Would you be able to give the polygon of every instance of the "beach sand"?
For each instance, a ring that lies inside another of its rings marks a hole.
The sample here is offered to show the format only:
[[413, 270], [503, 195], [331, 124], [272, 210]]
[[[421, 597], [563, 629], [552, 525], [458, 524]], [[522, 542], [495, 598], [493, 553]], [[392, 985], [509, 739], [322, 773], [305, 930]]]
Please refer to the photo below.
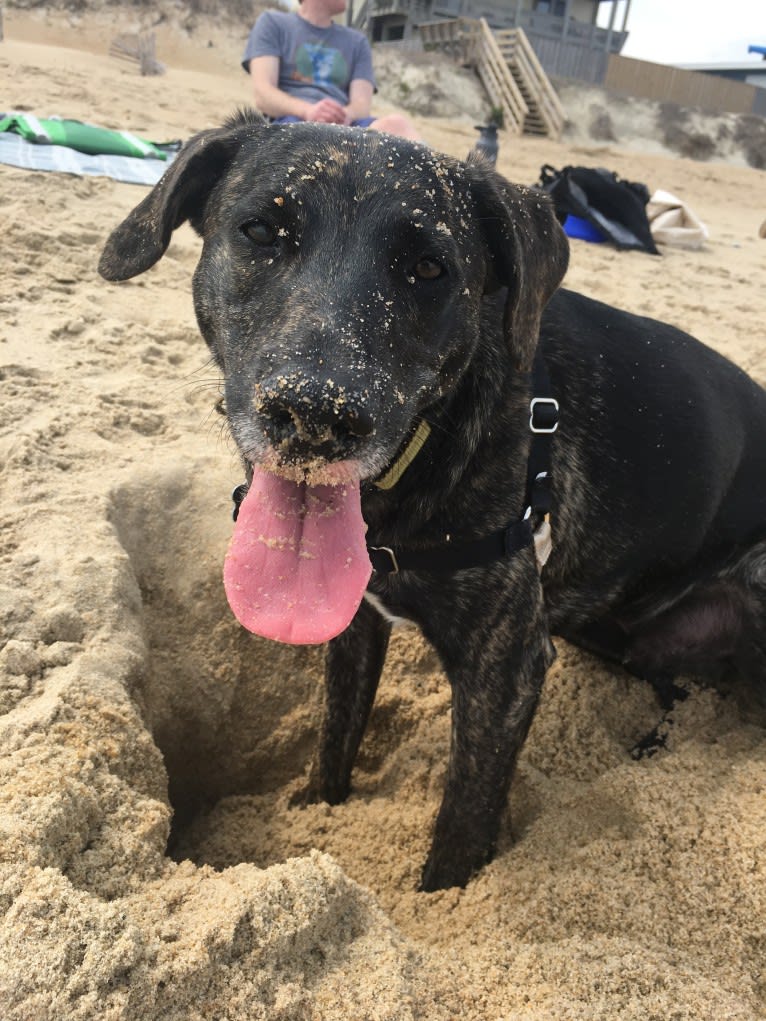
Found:
[[[146, 189], [103, 179], [0, 169], [0, 327], [2, 538], [0, 691], [0, 1015], [7, 1021], [335, 1021], [616, 1021], [755, 1021], [766, 1016], [766, 717], [740, 700], [696, 687], [676, 712], [665, 751], [636, 763], [629, 750], [659, 719], [650, 688], [562, 642], [517, 772], [496, 859], [464, 889], [425, 895], [414, 892], [444, 781], [450, 725], [449, 690], [434, 653], [412, 631], [396, 635], [347, 804], [292, 807], [312, 758], [321, 696], [321, 651], [281, 647], [243, 633], [226, 606], [220, 571], [231, 528], [229, 494], [242, 472], [215, 406], [220, 384], [194, 322], [189, 282], [201, 243], [187, 226], [178, 230], [164, 259], [145, 275], [122, 285], [106, 285], [94, 268], [105, 237]], [[663, 249], [662, 258], [574, 241], [566, 285], [616, 305], [672, 322], [729, 356], [766, 384], [766, 242], [757, 235], [766, 214], [765, 172], [721, 162], [701, 163], [633, 149], [502, 136], [499, 169], [514, 182], [534, 183], [543, 164], [606, 166], [627, 178], [679, 194], [708, 226], [711, 240], [700, 250]], [[90, 120], [164, 142], [217, 124], [250, 98], [237, 62], [241, 40], [223, 31], [159, 34], [158, 56], [169, 65], [163, 78], [146, 78], [106, 55], [110, 36], [133, 27], [110, 14], [63, 24], [10, 10], [0, 51], [4, 103], [11, 108]], [[476, 137], [468, 114], [448, 120], [417, 117], [424, 138], [437, 149], [463, 157]]]

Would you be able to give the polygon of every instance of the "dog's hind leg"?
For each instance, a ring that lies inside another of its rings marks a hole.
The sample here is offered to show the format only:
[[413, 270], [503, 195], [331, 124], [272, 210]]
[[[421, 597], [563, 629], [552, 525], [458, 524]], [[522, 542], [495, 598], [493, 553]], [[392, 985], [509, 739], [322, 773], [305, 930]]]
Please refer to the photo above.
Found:
[[766, 705], [766, 542], [757, 545], [744, 556], [738, 564], [734, 575], [746, 589], [749, 595], [752, 609], [750, 629], [739, 649], [736, 666], [740, 681], [748, 686], [762, 704]]
[[385, 659], [391, 626], [381, 615], [366, 602], [362, 602], [351, 624], [344, 632], [329, 643], [325, 662], [325, 699], [317, 762], [309, 782], [309, 798], [337, 804], [345, 800], [350, 792], [352, 769], [371, 711]]
[[663, 712], [662, 716], [659, 722], [631, 748], [631, 755], [635, 760], [650, 757], [665, 747], [669, 729], [673, 722], [673, 711], [677, 703], [681, 702], [688, 698], [688, 690], [674, 683], [674, 677], [665, 675], [642, 677], [650, 683], [654, 689]]
[[624, 665], [639, 676], [672, 678], [682, 674], [696, 676], [714, 683], [730, 673], [741, 673], [742, 666], [752, 654], [752, 647], [763, 630], [764, 603], [755, 591], [744, 584], [732, 573], [698, 584], [671, 606], [645, 622], [633, 633]]
[[629, 633], [616, 617], [606, 616], [583, 626], [572, 632], [562, 629], [561, 636], [576, 645], [626, 669], [635, 676], [651, 684], [654, 689], [663, 712], [661, 722], [633, 748], [631, 754], [636, 758], [652, 755], [664, 745], [669, 715], [675, 704], [687, 697], [688, 691], [675, 683], [676, 675], [673, 671], [658, 670], [652, 665], [626, 662], [631, 639]]
[[653, 684], [665, 713], [660, 724], [633, 749], [634, 758], [650, 755], [664, 745], [666, 726], [675, 703], [688, 696], [686, 691], [673, 682], [680, 675], [690, 675], [714, 683], [731, 678], [748, 684], [763, 695], [766, 691], [766, 589], [748, 583], [739, 569], [695, 586], [677, 602], [643, 624], [634, 634], [626, 656], [625, 665], [630, 671]]
[[583, 626], [572, 632], [563, 629], [559, 632], [562, 637], [588, 652], [594, 653], [608, 661], [622, 666], [635, 676], [650, 683], [654, 688], [662, 708], [668, 711], [678, 699], [682, 699], [686, 694], [685, 689], [678, 687], [674, 682], [677, 673], [663, 669], [658, 671], [654, 666], [631, 662], [627, 657], [631, 642], [630, 632], [614, 617], [606, 616]]

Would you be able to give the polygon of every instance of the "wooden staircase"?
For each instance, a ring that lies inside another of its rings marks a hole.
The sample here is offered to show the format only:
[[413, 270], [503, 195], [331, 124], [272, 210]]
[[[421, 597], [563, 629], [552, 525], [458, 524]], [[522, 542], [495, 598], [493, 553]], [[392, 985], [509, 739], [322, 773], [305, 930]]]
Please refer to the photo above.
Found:
[[503, 111], [503, 126], [515, 134], [522, 133], [524, 124], [529, 114], [529, 106], [515, 78], [511, 73], [495, 37], [484, 18], [474, 21], [469, 28], [468, 55], [468, 63], [475, 68], [485, 88], [493, 106]]
[[513, 134], [539, 134], [558, 139], [565, 121], [564, 110], [524, 31], [520, 28], [493, 32], [485, 19], [460, 19], [421, 24], [419, 30], [424, 49], [440, 49], [464, 64], [475, 68], [487, 92], [491, 103], [503, 113], [503, 126]]
[[523, 125], [523, 133], [543, 135], [558, 139], [565, 123], [565, 112], [523, 29], [518, 28], [498, 31], [495, 36], [499, 50], [529, 109]]

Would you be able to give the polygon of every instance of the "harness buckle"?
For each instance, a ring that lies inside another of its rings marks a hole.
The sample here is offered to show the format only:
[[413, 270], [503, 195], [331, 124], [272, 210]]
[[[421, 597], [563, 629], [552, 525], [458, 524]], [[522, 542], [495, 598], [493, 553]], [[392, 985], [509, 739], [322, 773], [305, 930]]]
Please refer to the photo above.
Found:
[[532, 433], [539, 434], [552, 434], [558, 429], [559, 402], [555, 399], [548, 397], [535, 397], [530, 402], [530, 413], [529, 426]]
[[367, 551], [387, 554], [391, 565], [382, 571], [380, 567], [375, 565], [373, 559], [373, 568], [379, 573], [399, 574], [399, 565], [395, 554], [392, 548], [385, 546], [369, 546]]

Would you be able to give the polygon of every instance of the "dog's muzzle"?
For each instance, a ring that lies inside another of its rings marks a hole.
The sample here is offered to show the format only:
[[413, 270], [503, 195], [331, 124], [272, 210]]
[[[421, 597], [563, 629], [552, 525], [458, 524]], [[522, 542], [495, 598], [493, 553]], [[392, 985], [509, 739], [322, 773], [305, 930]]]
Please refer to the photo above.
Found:
[[329, 379], [322, 384], [308, 379], [291, 379], [285, 375], [258, 384], [254, 404], [266, 438], [271, 446], [284, 458], [292, 462], [322, 458], [333, 460], [348, 458], [356, 452], [360, 441], [367, 439], [375, 433], [375, 420], [364, 398], [348, 388]]

